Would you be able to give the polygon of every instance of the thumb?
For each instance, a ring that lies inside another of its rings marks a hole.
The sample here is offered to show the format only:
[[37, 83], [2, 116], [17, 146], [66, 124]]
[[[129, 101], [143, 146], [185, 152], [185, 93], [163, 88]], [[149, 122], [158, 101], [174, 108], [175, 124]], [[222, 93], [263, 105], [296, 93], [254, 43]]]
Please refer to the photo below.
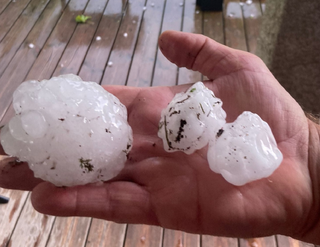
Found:
[[192, 70], [201, 72], [204, 75], [211, 79], [215, 79], [238, 71], [245, 68], [251, 68], [254, 70], [261, 70], [261, 68], [265, 68], [265, 66], [261, 66], [262, 61], [257, 57], [249, 53], [227, 47], [203, 35], [179, 32], [175, 31], [165, 31], [159, 38], [159, 48], [168, 60], [180, 67], [185, 67]]

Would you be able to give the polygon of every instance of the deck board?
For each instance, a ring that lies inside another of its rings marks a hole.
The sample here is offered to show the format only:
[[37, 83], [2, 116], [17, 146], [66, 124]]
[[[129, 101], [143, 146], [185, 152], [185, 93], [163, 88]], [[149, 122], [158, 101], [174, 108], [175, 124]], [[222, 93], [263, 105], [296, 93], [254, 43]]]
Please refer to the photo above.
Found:
[[[16, 2], [12, 2], [6, 6], [6, 11], [2, 12], [0, 15], [0, 19], [3, 20], [0, 24], [0, 43], [4, 37], [14, 24], [15, 22], [29, 3], [31, 1], [29, 0], [23, 0]], [[1, 7], [0, 5], [0, 13], [1, 11], [2, 5]], [[5, 6], [5, 2], [3, 5]]]
[[[1, 100], [0, 109], [0, 119], [2, 119], [4, 114], [10, 103], [12, 99], [12, 95], [13, 91], [17, 88], [20, 83], [25, 80], [31, 68], [38, 57], [39, 54], [47, 39], [51, 33], [61, 15], [62, 12], [67, 5], [61, 1], [50, 1], [50, 2], [39, 18], [34, 27], [30, 32], [24, 41], [24, 45], [20, 46], [20, 47], [9, 64], [4, 72], [0, 77], [0, 96]], [[30, 49], [28, 45], [32, 43], [35, 47], [34, 49]], [[32, 72], [29, 78], [38, 79], [33, 77]], [[4, 44], [0, 43], [0, 47], [7, 46]], [[1, 57], [5, 55], [0, 55]]]
[[[0, 124], [6, 123], [14, 113], [11, 105], [12, 93], [21, 82], [28, 79], [44, 79], [56, 75], [68, 73], [78, 74], [85, 80], [95, 81], [104, 85], [108, 84], [144, 87], [183, 84], [205, 79], [200, 73], [180, 68], [166, 60], [158, 48], [157, 41], [160, 33], [166, 30], [181, 30], [186, 32], [203, 34], [231, 47], [255, 53], [260, 24], [265, 7], [266, 0], [253, 0], [251, 5], [242, 0], [225, 0], [225, 12], [202, 12], [196, 5], [196, 0], [137, 0], [133, 1], [125, 0], [22, 0], [18, 1], [0, 0], [0, 41]], [[165, 229], [154, 226], [126, 224], [119, 224], [98, 219], [73, 217], [57, 217], [40, 214], [32, 208], [29, 192], [0, 189], [0, 194], [10, 197], [9, 204], [0, 205], [0, 246], [53, 247], [73, 246], [100, 247], [104, 246], [119, 247], [271, 247], [299, 246], [304, 247], [315, 246], [283, 236], [276, 236], [254, 239], [240, 239], [191, 234], [180, 231]], [[74, 19], [79, 14], [90, 15], [91, 19], [85, 24], [77, 24]], [[29, 44], [35, 45], [30, 49]]]

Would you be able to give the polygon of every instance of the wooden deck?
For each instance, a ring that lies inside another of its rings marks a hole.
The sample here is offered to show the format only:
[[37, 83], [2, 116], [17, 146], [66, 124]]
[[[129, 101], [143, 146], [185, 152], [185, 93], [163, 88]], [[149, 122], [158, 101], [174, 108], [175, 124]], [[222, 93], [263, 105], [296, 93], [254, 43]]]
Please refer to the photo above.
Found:
[[[23, 81], [29, 79], [42, 79], [61, 74], [70, 73], [79, 74], [83, 79], [108, 84], [126, 85], [143, 87], [158, 85], [173, 85], [202, 80], [202, 75], [182, 68], [178, 68], [167, 61], [157, 48], [157, 38], [162, 31], [170, 29], [204, 34], [231, 47], [255, 52], [261, 17], [265, 6], [265, 0], [253, 0], [251, 4], [241, 3], [236, 0], [225, 0], [225, 13], [217, 12], [203, 13], [196, 8], [194, 0], [121, 0], [0, 0], [0, 121], [4, 124], [13, 113], [10, 105], [13, 91]], [[196, 235], [144, 225], [129, 225], [88, 218], [71, 218], [56, 217], [39, 214], [31, 207], [29, 192], [0, 189], [0, 194], [10, 197], [10, 203], [0, 205], [0, 246], [25, 247], [33, 246], [44, 247], [84, 246], [91, 247], [105, 246], [112, 247], [134, 247], [138, 246], [149, 247], [246, 247], [260, 247], [313, 246], [282, 236], [273, 236], [265, 238], [248, 240]], [[90, 15], [91, 18], [87, 24], [76, 24], [75, 17], [80, 14]]]

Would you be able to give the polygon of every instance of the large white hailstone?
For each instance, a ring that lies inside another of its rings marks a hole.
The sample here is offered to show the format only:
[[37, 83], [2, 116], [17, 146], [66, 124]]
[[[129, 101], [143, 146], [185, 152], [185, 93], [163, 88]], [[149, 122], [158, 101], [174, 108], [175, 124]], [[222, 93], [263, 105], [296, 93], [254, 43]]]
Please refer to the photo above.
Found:
[[240, 186], [252, 181], [268, 177], [276, 170], [282, 161], [283, 157], [282, 154], [278, 148], [274, 137], [268, 124], [265, 122], [256, 114], [246, 111], [241, 114], [234, 122], [225, 124], [221, 130], [217, 134], [215, 138], [210, 142], [208, 153], [208, 160], [210, 168], [215, 172], [220, 174], [230, 183], [234, 185]]
[[41, 81], [27, 81], [21, 84], [13, 94], [13, 106], [16, 114], [1, 131], [1, 143], [6, 153], [12, 156], [18, 157], [20, 161], [27, 161], [35, 176], [59, 186], [72, 186], [108, 180], [117, 175], [124, 166], [127, 153], [131, 150], [132, 140], [132, 131], [127, 122], [127, 111], [124, 105], [114, 96], [95, 83], [82, 81], [80, 77], [73, 75], [65, 75]]
[[169, 152], [180, 151], [190, 154], [197, 150], [202, 148], [208, 144], [210, 137], [216, 133], [225, 123], [226, 114], [222, 108], [222, 101], [214, 95], [212, 91], [205, 87], [202, 82], [197, 82], [186, 91], [188, 92], [176, 94], [173, 99], [166, 108], [162, 111], [159, 126], [158, 136], [163, 140], [165, 150]]

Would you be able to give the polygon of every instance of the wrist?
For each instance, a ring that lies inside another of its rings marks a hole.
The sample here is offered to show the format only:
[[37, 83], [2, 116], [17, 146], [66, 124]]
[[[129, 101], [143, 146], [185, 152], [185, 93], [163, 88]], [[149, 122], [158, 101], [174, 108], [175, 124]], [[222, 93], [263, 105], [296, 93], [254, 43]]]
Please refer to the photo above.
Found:
[[320, 234], [319, 236], [320, 228], [320, 125], [316, 123], [315, 119], [308, 119], [309, 131], [309, 137], [308, 160], [308, 166], [310, 178], [310, 185], [312, 192], [312, 199], [310, 211], [307, 217], [307, 223], [304, 227], [304, 230], [297, 236], [292, 236], [298, 239], [316, 244], [320, 244]]

